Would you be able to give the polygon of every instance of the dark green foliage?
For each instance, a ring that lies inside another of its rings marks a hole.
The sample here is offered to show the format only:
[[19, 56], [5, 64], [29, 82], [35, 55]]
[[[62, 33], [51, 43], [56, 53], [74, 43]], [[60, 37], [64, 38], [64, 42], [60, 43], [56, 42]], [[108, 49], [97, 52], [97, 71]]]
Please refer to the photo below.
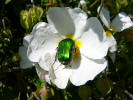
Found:
[[[20, 46], [21, 46], [23, 42], [23, 38], [25, 35], [30, 33], [34, 25], [39, 21], [47, 21], [46, 16], [47, 11], [50, 6], [71, 7], [77, 7], [80, 0], [52, 0], [37, 0], [31, 0], [35, 2], [30, 3], [30, 0], [0, 0], [0, 100], [36, 100], [35, 92], [40, 99], [40, 91], [42, 87], [43, 81], [40, 80], [37, 75], [34, 67], [29, 69], [21, 70], [19, 64], [20, 58], [18, 54], [18, 50]], [[114, 64], [108, 55], [107, 59], [109, 63], [108, 70], [100, 74], [92, 81], [90, 81], [83, 86], [77, 87], [73, 86], [72, 84], [68, 84], [68, 87], [64, 90], [57, 89], [54, 85], [48, 85], [48, 91], [47, 98], [43, 99], [45, 100], [100, 100], [104, 99], [105, 100], [131, 100], [130, 95], [133, 95], [133, 30], [132, 28], [116, 34], [113, 36], [117, 39], [118, 49], [116, 53], [116, 59]], [[89, 0], [85, 0], [87, 3], [87, 7], [89, 11], [88, 16], [97, 16], [97, 7], [100, 5], [101, 1], [103, 1], [104, 5], [109, 9], [111, 14], [111, 18], [114, 18], [118, 13], [122, 11], [127, 13], [133, 19], [133, 0]], [[68, 44], [73, 47], [73, 42]], [[72, 50], [67, 50], [68, 53], [72, 52]], [[68, 60], [71, 60], [71, 57], [67, 57]], [[41, 9], [37, 13], [37, 8]]]

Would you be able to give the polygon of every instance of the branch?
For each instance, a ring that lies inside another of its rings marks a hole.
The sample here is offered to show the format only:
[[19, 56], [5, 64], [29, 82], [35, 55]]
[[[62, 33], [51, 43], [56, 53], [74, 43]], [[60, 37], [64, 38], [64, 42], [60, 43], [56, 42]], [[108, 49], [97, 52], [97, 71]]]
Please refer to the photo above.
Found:
[[126, 94], [133, 100], [133, 94], [129, 93], [126, 89], [124, 92]]

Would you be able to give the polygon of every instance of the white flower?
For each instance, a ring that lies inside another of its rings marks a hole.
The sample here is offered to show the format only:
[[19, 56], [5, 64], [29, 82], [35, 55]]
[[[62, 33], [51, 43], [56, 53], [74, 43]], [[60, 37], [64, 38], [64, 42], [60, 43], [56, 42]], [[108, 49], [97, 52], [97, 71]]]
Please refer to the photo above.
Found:
[[110, 18], [110, 14], [108, 10], [106, 8], [102, 7], [101, 10], [101, 12], [100, 9], [100, 7], [98, 7], [98, 14], [99, 12], [100, 11], [100, 14], [99, 14], [101, 19], [105, 26], [113, 31], [120, 32], [126, 29], [131, 27], [132, 25], [133, 27], [133, 22], [131, 20], [129, 16], [127, 16], [127, 14], [123, 12], [120, 12], [112, 21], [111, 23]]
[[[21, 67], [26, 69], [28, 65], [33, 65], [33, 61], [36, 66], [36, 69], [38, 74], [41, 79], [45, 79], [49, 84], [51, 80], [58, 88], [64, 89], [70, 79], [71, 83], [77, 86], [85, 84], [87, 81], [92, 80], [101, 72], [105, 69], [107, 65], [107, 61], [104, 57], [107, 55], [108, 49], [113, 53], [116, 49], [116, 42], [113, 36], [106, 36], [105, 32], [102, 26], [99, 21], [96, 17], [92, 17], [88, 19], [87, 18], [87, 14], [80, 9], [78, 8], [73, 9], [69, 8], [65, 8], [53, 7], [55, 8], [50, 8], [47, 13], [47, 17], [48, 23], [42, 22], [40, 22], [34, 26], [33, 30], [30, 35], [26, 36], [24, 39], [24, 43], [25, 51], [22, 51], [21, 46], [19, 51], [21, 56], [22, 56]], [[71, 64], [68, 66], [61, 64], [58, 60], [56, 56], [57, 52], [57, 48], [61, 40], [66, 39], [66, 38], [70, 38], [71, 39], [75, 42], [75, 46], [76, 50], [73, 56]], [[24, 52], [28, 55], [26, 59], [24, 59], [25, 54], [21, 54]], [[25, 65], [23, 60], [27, 60]], [[27, 58], [32, 62], [28, 62]]]

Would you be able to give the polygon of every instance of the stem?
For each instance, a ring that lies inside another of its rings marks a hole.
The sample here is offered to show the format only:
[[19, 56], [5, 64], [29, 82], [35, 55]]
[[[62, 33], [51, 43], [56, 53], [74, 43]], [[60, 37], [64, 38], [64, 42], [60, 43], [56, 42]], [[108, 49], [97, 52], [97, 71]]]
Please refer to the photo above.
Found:
[[133, 100], [133, 94], [129, 93], [126, 89], [124, 92], [126, 94]]
[[2, 20], [3, 28], [6, 29], [5, 23], [5, 19], [3, 18]]
[[92, 3], [92, 4], [88, 7], [91, 8], [100, 0], [94, 0], [96, 1]]
[[39, 100], [41, 99], [37, 96], [36, 92], [32, 92], [33, 96], [37, 99], [35, 100]]
[[101, 0], [101, 5], [98, 13], [97, 18], [99, 17], [101, 11], [104, 4], [104, 1], [103, 3], [104, 0]]
[[20, 100], [21, 92], [19, 92], [17, 100]]
[[35, 5], [34, 4], [34, 0], [31, 0], [31, 2], [33, 6], [33, 9]]
[[68, 100], [67, 93], [66, 89], [65, 91], [64, 89], [64, 99], [67, 100]]

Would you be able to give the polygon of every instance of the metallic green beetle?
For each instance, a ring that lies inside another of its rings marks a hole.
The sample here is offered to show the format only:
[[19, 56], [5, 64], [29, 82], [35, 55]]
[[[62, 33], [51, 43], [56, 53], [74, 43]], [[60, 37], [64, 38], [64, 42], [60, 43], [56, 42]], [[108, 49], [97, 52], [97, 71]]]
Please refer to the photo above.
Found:
[[74, 40], [70, 39], [71, 38], [67, 38], [62, 40], [59, 42], [58, 48], [57, 46], [57, 51], [54, 63], [52, 65], [50, 68], [49, 74], [51, 78], [51, 79], [55, 79], [57, 77], [55, 75], [53, 66], [55, 62], [57, 59], [58, 57], [58, 60], [61, 64], [70, 66], [71, 67], [70, 63], [71, 63], [73, 55], [76, 49], [75, 47], [75, 43]]
[[59, 62], [64, 65], [69, 65], [72, 60], [73, 54], [75, 50], [75, 44], [74, 40], [73, 40], [69, 38], [65, 38], [67, 39], [62, 39], [64, 40], [60, 41], [57, 49], [57, 57]]

